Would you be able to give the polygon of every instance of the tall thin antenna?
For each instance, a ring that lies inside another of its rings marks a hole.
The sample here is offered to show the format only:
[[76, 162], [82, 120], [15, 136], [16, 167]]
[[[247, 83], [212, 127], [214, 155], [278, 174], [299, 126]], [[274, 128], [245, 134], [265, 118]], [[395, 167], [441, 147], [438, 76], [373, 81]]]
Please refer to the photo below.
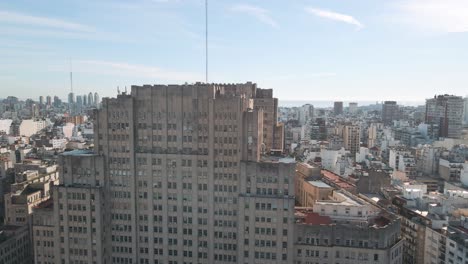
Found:
[[205, 44], [206, 62], [205, 60], [206, 67], [205, 72], [206, 70], [206, 77], [205, 75], [206, 81], [207, 84], [208, 82], [208, 0], [205, 0], [205, 37]]
[[70, 83], [71, 93], [73, 93], [73, 80], [72, 65], [72, 60], [70, 57]]

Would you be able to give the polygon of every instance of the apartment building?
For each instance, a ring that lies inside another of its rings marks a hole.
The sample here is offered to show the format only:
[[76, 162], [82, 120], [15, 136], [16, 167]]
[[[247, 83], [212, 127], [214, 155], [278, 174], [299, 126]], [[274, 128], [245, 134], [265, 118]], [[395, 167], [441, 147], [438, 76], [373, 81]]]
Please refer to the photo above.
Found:
[[464, 103], [464, 99], [460, 96], [448, 95], [439, 95], [433, 97], [435, 98], [426, 99], [426, 111], [425, 122], [429, 124], [434, 124], [439, 125], [439, 137], [454, 138], [460, 138], [462, 131], [463, 127], [462, 123], [463, 119]]
[[343, 134], [344, 146], [346, 150], [349, 150], [352, 156], [355, 157], [356, 153], [358, 153], [360, 148], [360, 131], [361, 131], [359, 126], [351, 125], [347, 125], [343, 127]]
[[440, 177], [446, 181], [453, 182], [460, 182], [461, 177], [465, 162], [463, 162], [447, 159], [440, 158], [439, 161], [439, 165], [438, 172]]
[[345, 191], [335, 190], [331, 196], [325, 200], [319, 200], [314, 203], [313, 210], [301, 208], [296, 210], [296, 224], [294, 232], [294, 264], [319, 263], [403, 263], [403, 242], [400, 237], [400, 221], [396, 216], [389, 214], [364, 200]]
[[382, 106], [382, 122], [386, 125], [390, 125], [392, 124], [394, 120], [399, 120], [400, 116], [399, 106], [398, 105], [396, 101], [385, 101], [383, 105]]
[[5, 194], [4, 193], [5, 215], [5, 224], [21, 226], [30, 223], [30, 218], [34, 207], [43, 201], [48, 200], [51, 194], [51, 190], [53, 185], [58, 183], [58, 173], [56, 165], [47, 166], [42, 164], [39, 162], [23, 162], [14, 165], [15, 173], [15, 182], [10, 185], [10, 192]]
[[335, 115], [342, 115], [343, 113], [343, 102], [341, 101], [336, 101], [338, 102], [334, 102], [334, 106], [333, 111]]
[[20, 125], [19, 126], [18, 136], [24, 136], [28, 137], [38, 132], [43, 129], [49, 125], [49, 123], [47, 120], [43, 120], [25, 119], [26, 120], [22, 120]]

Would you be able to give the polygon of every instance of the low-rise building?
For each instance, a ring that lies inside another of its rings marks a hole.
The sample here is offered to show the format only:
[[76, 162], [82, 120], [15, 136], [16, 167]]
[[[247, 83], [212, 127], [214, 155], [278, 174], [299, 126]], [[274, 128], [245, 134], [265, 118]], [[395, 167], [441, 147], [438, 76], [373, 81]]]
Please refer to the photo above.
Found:
[[25, 186], [24, 188], [5, 194], [5, 223], [11, 225], [19, 225], [17, 226], [26, 225], [29, 223], [30, 216], [33, 207], [46, 200], [50, 197], [50, 191], [51, 185], [48, 183], [41, 182], [37, 183], [32, 183]]
[[449, 160], [440, 158], [439, 163], [439, 176], [446, 181], [455, 182], [460, 182], [460, 177], [463, 170], [463, 168], [464, 162], [452, 162]]
[[296, 223], [294, 233], [294, 263], [298, 264], [313, 263], [328, 263], [332, 264], [339, 263], [402, 263], [403, 247], [403, 242], [400, 237], [400, 220], [396, 217], [365, 201], [345, 191], [334, 191], [333, 195], [327, 200], [318, 201], [314, 204], [313, 209], [301, 208], [296, 209]]
[[356, 186], [358, 193], [379, 193], [382, 188], [386, 188], [391, 186], [391, 178], [388, 172], [378, 169], [371, 169], [367, 170], [357, 171], [355, 174], [358, 178], [357, 183], [356, 181]]
[[333, 188], [327, 184], [321, 181], [303, 181], [300, 189], [296, 193], [296, 200], [300, 206], [308, 207], [312, 207], [317, 200], [325, 200], [333, 193]]

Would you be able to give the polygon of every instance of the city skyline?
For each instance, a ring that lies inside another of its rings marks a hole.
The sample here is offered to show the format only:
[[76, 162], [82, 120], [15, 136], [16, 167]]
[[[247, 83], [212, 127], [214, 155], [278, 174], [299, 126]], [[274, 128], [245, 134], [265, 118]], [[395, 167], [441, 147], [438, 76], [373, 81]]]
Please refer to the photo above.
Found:
[[0, 264], [234, 264], [372, 264], [433, 263], [468, 264], [468, 76], [464, 71], [468, 66], [468, 0], [311, 0], [273, 1], [252, 0], [234, 1], [222, 0], [21, 0], [0, 2], [0, 222]]
[[[391, 264], [436, 262], [462, 264], [468, 262], [468, 220], [462, 213], [468, 206], [468, 125], [466, 111], [467, 97], [439, 95], [426, 101], [425, 107], [401, 107], [394, 101], [386, 101], [382, 107], [374, 106], [357, 110], [356, 102], [346, 107], [343, 101], [335, 101], [332, 112], [309, 105], [279, 108], [273, 89], [264, 89], [249, 81], [236, 84], [155, 85], [133, 86], [129, 92], [94, 100], [92, 92], [75, 98], [72, 92], [66, 104], [56, 97], [39, 97], [40, 104], [11, 97], [0, 101], [0, 184], [4, 194], [0, 209], [4, 239], [0, 244], [2, 262], [33, 263], [156, 263], [305, 263], [313, 260], [325, 263], [386, 263]], [[83, 106], [85, 101], [99, 104]]]
[[[468, 20], [464, 15], [468, 9], [468, 4], [462, 1], [423, 1], [419, 0], [386, 2], [362, 0], [349, 4], [338, 1], [298, 1], [286, 5], [277, 1], [266, 4], [260, 1], [229, 2], [225, 1], [210, 2], [209, 9], [210, 82], [243, 82], [254, 79], [261, 87], [274, 88], [280, 101], [309, 100], [372, 101], [379, 89], [380, 100], [419, 101], [444, 93], [466, 96], [465, 84], [468, 80], [461, 69], [468, 66], [461, 51], [467, 42]], [[18, 1], [0, 4], [1, 53], [4, 58], [0, 76], [0, 84], [22, 100], [25, 94], [33, 98], [48, 94], [65, 98], [70, 90], [69, 75], [71, 57], [73, 64], [75, 95], [93, 90], [104, 97], [115, 96], [118, 85], [123, 90], [124, 86], [161, 83], [191, 83], [204, 80], [204, 1], [160, 0], [131, 2], [117, 1], [44, 2]]]

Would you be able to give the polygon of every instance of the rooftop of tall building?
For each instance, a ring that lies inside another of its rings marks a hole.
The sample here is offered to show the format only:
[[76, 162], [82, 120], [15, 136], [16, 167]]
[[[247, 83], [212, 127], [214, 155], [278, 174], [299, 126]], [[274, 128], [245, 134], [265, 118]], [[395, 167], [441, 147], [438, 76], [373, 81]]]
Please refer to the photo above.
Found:
[[369, 203], [360, 198], [342, 190], [335, 190], [329, 200], [318, 200], [317, 199], [316, 204], [320, 204], [324, 205], [328, 204], [332, 205], [355, 206], [363, 206]]
[[[362, 228], [362, 222], [339, 222], [333, 221], [332, 217], [320, 215], [318, 212], [313, 212], [312, 208], [302, 207], [295, 207], [295, 224], [314, 225], [343, 225], [354, 226]], [[368, 227], [377, 229], [381, 228], [385, 228], [395, 222], [398, 218], [394, 215], [383, 212], [382, 213], [372, 217], [368, 218], [366, 222]]]

